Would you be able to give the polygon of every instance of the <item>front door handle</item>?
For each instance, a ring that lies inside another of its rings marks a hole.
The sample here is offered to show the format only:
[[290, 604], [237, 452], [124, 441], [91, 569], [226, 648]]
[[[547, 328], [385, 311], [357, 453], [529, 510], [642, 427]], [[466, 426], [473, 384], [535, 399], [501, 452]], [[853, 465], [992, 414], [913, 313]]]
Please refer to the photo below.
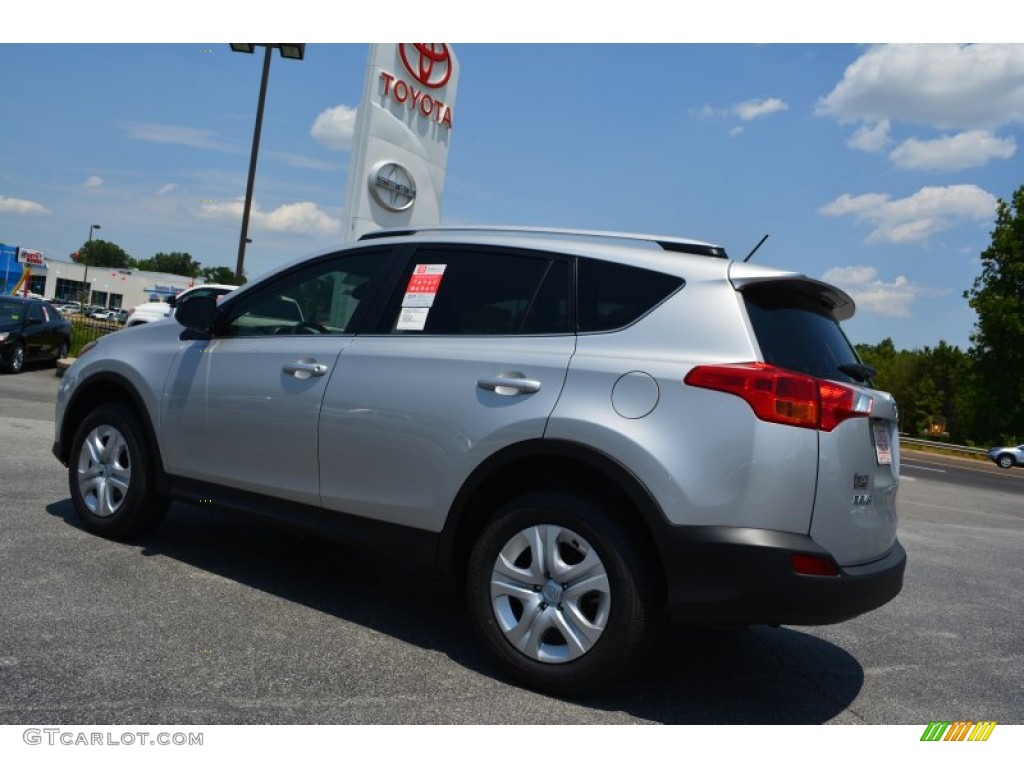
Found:
[[284, 372], [299, 379], [306, 379], [314, 376], [318, 377], [326, 374], [328, 370], [328, 366], [320, 363], [298, 361], [300, 362], [287, 363], [282, 367]]
[[541, 382], [535, 379], [530, 379], [519, 373], [515, 373], [481, 378], [477, 382], [479, 388], [501, 395], [510, 396], [521, 394], [529, 394], [538, 392], [541, 387]]

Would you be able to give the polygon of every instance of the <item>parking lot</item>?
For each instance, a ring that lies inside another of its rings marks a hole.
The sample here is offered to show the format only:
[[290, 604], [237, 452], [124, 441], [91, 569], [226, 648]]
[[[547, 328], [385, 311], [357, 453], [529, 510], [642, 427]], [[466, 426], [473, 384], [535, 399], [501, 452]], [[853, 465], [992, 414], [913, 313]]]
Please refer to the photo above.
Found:
[[0, 584], [0, 723], [169, 723], [506, 724], [921, 724], [940, 719], [1024, 723], [1024, 647], [1019, 606], [1024, 587], [1024, 470], [1001, 471], [993, 465], [907, 454], [900, 494], [901, 534], [909, 558], [903, 594], [882, 609], [844, 624], [817, 628], [756, 628], [741, 632], [671, 630], [629, 682], [614, 691], [581, 701], [557, 700], [500, 681], [476, 645], [456, 585], [439, 575], [396, 566], [338, 544], [299, 538], [213, 510], [175, 504], [163, 526], [139, 543], [121, 544], [91, 536], [77, 524], [68, 495], [66, 473], [50, 453], [56, 379], [52, 368], [35, 367], [17, 376], [0, 376]]

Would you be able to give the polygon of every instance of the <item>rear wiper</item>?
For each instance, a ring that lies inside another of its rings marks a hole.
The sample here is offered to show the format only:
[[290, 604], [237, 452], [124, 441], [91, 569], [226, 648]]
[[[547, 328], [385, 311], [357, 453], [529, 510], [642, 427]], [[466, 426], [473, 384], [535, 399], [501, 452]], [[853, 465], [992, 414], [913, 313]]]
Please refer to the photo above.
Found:
[[839, 371], [863, 383], [870, 384], [872, 379], [877, 375], [877, 371], [872, 367], [868, 365], [860, 363], [850, 363], [837, 366]]

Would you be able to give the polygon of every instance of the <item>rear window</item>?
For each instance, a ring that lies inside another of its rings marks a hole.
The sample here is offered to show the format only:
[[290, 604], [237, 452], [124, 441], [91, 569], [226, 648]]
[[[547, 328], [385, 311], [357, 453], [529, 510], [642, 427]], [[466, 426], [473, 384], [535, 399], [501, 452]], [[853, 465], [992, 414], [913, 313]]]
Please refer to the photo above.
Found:
[[583, 332], [604, 331], [621, 328], [633, 322], [651, 310], [683, 284], [682, 278], [632, 266], [581, 258], [578, 263], [578, 329]]
[[813, 297], [794, 291], [783, 291], [767, 287], [753, 287], [744, 292], [747, 310], [765, 362], [819, 378], [855, 383], [855, 378], [839, 369], [841, 366], [858, 365], [860, 361], [853, 347], [828, 309]]

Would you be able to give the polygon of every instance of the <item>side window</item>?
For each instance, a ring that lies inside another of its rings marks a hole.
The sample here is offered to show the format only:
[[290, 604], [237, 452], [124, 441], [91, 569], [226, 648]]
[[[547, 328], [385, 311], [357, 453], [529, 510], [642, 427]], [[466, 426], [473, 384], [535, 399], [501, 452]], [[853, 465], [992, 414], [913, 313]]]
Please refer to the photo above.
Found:
[[578, 261], [578, 325], [581, 332], [607, 331], [623, 327], [633, 322], [652, 309], [680, 287], [684, 281], [679, 277], [636, 267], [583, 258]]
[[437, 335], [510, 335], [569, 333], [569, 270], [567, 262], [544, 255], [487, 250], [427, 247], [418, 250], [400, 279], [385, 316], [385, 331], [391, 333], [419, 333]]
[[272, 335], [320, 334], [340, 334], [353, 333], [373, 296], [377, 292], [391, 262], [390, 251], [378, 249], [319, 261], [312, 266], [289, 273], [233, 303], [217, 329], [220, 335], [238, 337]]
[[45, 319], [42, 304], [31, 304], [28, 311], [27, 316], [28, 320], [33, 321], [42, 321]]

